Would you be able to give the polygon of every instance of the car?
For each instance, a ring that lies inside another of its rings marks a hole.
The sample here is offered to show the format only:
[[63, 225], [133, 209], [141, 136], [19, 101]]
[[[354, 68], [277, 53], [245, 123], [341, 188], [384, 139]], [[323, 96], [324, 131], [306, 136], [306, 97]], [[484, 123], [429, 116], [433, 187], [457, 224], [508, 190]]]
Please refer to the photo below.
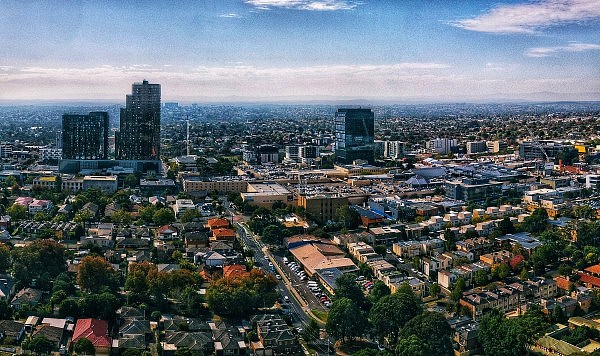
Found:
[[304, 276], [300, 277], [301, 282], [302, 281], [305, 281], [306, 280], [306, 276]]
[[265, 260], [269, 260], [269, 258], [266, 254], [264, 257]]
[[273, 267], [274, 266], [272, 262], [269, 262], [269, 267]]
[[289, 302], [289, 298], [286, 294], [286, 296], [284, 296], [284, 300], [287, 302]]
[[281, 275], [277, 274], [275, 275], [276, 279], [281, 280], [282, 279]]

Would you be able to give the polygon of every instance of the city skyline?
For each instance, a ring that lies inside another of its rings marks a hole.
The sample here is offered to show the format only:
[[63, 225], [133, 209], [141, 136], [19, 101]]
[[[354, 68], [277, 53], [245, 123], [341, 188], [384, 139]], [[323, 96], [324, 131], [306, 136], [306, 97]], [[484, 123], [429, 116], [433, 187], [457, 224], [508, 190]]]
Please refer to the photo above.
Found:
[[148, 6], [144, 2], [61, 4], [50, 2], [22, 3], [5, 0], [0, 16], [0, 48], [4, 49], [0, 62], [0, 101], [73, 100], [107, 100], [119, 102], [132, 83], [145, 79], [163, 86], [163, 101], [199, 102], [349, 100], [374, 100], [439, 102], [458, 100], [488, 101], [517, 99], [534, 100], [600, 100], [600, 3], [593, 0], [489, 1], [448, 2], [438, 1], [264, 0], [229, 0], [224, 1], [182, 2], [175, 7], [164, 3]]

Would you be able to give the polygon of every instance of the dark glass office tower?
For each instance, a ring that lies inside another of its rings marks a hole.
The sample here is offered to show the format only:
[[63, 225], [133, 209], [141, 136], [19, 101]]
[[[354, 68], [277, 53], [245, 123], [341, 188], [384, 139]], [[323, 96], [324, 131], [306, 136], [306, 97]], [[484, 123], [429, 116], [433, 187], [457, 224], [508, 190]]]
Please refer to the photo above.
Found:
[[335, 114], [335, 134], [336, 144], [335, 151], [337, 163], [346, 164], [351, 164], [356, 160], [365, 160], [372, 164], [374, 163], [374, 114], [371, 109], [350, 109], [340, 108]]
[[132, 86], [132, 94], [126, 96], [126, 108], [121, 108], [120, 117], [120, 130], [116, 136], [116, 154], [118, 159], [129, 160], [160, 160], [160, 112], [161, 106], [160, 102], [161, 92], [160, 84], [150, 84], [145, 80], [141, 83], [134, 83]]
[[108, 151], [108, 138], [109, 116], [107, 112], [91, 112], [87, 115], [64, 114], [62, 117], [62, 159], [81, 159], [85, 160], [102, 159], [107, 159]]

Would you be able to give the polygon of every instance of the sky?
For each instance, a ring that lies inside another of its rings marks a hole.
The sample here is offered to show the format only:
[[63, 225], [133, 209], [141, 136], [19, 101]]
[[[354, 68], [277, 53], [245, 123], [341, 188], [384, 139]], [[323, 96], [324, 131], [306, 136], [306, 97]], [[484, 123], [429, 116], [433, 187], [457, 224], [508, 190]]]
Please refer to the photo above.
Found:
[[446, 0], [268, 0], [58, 1], [0, 0], [0, 101], [73, 100], [106, 100], [123, 101], [132, 84], [144, 79], [161, 84], [163, 101], [198, 102], [346, 100], [382, 100], [399, 102], [492, 101], [511, 99], [540, 100], [600, 100], [600, 0], [544, 0], [532, 1]]

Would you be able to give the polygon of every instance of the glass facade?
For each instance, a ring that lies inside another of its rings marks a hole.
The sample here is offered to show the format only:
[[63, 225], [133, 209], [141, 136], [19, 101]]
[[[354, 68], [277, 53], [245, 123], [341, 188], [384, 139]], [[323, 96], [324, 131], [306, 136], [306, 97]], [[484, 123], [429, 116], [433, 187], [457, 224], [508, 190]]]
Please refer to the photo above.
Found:
[[347, 109], [341, 108], [335, 113], [336, 162], [343, 164], [351, 164], [356, 160], [364, 160], [372, 164], [374, 163], [374, 112], [370, 109]]

